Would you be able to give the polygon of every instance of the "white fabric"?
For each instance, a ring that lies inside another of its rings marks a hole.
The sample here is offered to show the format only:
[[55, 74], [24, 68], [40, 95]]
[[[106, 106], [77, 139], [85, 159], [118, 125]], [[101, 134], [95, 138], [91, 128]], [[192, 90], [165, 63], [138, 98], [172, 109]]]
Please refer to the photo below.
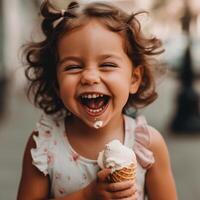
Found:
[[[98, 165], [96, 160], [91, 160], [83, 157], [77, 154], [72, 147], [67, 139], [65, 131], [64, 120], [59, 122], [54, 120], [47, 116], [43, 116], [37, 124], [37, 128], [38, 136], [33, 137], [36, 143], [36, 148], [31, 150], [32, 160], [33, 158], [33, 164], [45, 175], [49, 175], [51, 182], [51, 198], [58, 198], [79, 190], [87, 185], [96, 178], [96, 174], [100, 169]], [[144, 129], [140, 129], [141, 125], [143, 128], [145, 123], [147, 122], [136, 124], [137, 121], [127, 116], [124, 116], [125, 126], [125, 138], [124, 145], [128, 147], [133, 148], [136, 154], [138, 162], [136, 176], [136, 182], [138, 194], [139, 195], [138, 200], [144, 200], [144, 186], [146, 169], [152, 165], [154, 161], [153, 154], [149, 151], [145, 145], [151, 141], [142, 142], [136, 138], [135, 130], [139, 131], [140, 135], [144, 135], [144, 137], [139, 137], [143, 139], [141, 140], [146, 140], [151, 137], [148, 136], [149, 132], [140, 132], [140, 131]]]

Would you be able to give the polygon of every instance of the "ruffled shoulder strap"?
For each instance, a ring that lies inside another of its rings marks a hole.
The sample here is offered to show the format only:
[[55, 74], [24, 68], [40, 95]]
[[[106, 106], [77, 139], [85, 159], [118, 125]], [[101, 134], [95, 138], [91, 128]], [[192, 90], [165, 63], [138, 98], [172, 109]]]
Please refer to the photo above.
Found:
[[49, 171], [53, 164], [54, 158], [54, 151], [56, 144], [56, 137], [55, 133], [57, 133], [57, 129], [62, 125], [58, 122], [45, 115], [42, 115], [40, 119], [36, 125], [36, 129], [37, 130], [33, 131], [37, 133], [37, 135], [33, 135], [33, 138], [36, 144], [36, 148], [31, 149], [32, 162], [34, 166], [35, 166], [42, 172], [46, 175], [50, 173], [50, 171]]
[[151, 134], [152, 129], [148, 125], [144, 116], [138, 116], [136, 119], [135, 137], [134, 150], [141, 166], [146, 169], [150, 168], [155, 161], [153, 153], [149, 148], [151, 143]]

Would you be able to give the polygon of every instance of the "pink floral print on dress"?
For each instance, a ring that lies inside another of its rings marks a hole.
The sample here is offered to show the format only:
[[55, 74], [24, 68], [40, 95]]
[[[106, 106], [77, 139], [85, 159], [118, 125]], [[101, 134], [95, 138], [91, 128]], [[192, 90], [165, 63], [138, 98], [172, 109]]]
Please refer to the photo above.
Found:
[[71, 160], [72, 161], [76, 162], [77, 165], [77, 163], [79, 158], [79, 154], [77, 154], [77, 153], [72, 151], [71, 154], [72, 155]]
[[42, 132], [44, 133], [42, 134], [45, 138], [49, 138], [53, 136], [52, 135], [50, 131], [44, 131], [46, 132]]
[[55, 161], [54, 156], [54, 154], [52, 152], [48, 151], [47, 154], [47, 161], [49, 166], [52, 166], [54, 163], [54, 159]]

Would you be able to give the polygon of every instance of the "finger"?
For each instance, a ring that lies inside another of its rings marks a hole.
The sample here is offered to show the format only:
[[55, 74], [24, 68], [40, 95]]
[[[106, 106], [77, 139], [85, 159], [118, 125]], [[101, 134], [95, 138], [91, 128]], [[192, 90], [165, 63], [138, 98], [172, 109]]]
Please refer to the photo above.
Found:
[[97, 173], [97, 181], [100, 182], [104, 182], [109, 175], [110, 175], [111, 171], [111, 169], [104, 169], [100, 171]]
[[113, 199], [118, 199], [118, 198], [122, 199], [120, 198], [125, 198], [133, 196], [136, 192], [136, 188], [133, 186], [127, 189], [115, 192], [112, 192], [111, 195]]
[[131, 187], [135, 185], [135, 182], [131, 180], [129, 181], [118, 182], [116, 183], [111, 183], [107, 185], [107, 189], [109, 192], [113, 192], [123, 190], [129, 189]]
[[138, 198], [137, 191], [136, 193], [130, 196], [131, 197], [118, 198], [111, 198], [114, 200], [137, 200]]

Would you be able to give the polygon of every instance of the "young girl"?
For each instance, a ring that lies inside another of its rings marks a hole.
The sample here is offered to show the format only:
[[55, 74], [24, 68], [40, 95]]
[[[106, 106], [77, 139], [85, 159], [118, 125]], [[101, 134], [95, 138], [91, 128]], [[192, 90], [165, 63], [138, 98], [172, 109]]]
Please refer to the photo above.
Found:
[[[37, 200], [42, 199], [71, 200], [109, 200], [113, 199], [130, 200], [142, 200], [147, 196], [149, 200], [177, 200], [175, 187], [166, 146], [160, 133], [146, 123], [145, 119], [141, 117], [134, 119], [126, 115], [127, 109], [131, 107], [136, 109], [144, 106], [154, 101], [157, 96], [152, 71], [151, 57], [162, 52], [160, 40], [153, 38], [146, 38], [142, 35], [140, 24], [134, 13], [130, 15], [120, 9], [108, 4], [98, 3], [90, 3], [86, 5], [70, 4], [67, 10], [57, 10], [46, 0], [41, 7], [41, 12], [43, 17], [42, 28], [45, 38], [40, 42], [33, 42], [27, 46], [25, 53], [28, 64], [26, 75], [30, 82], [29, 93], [33, 92], [35, 104], [45, 112], [37, 124], [37, 128], [30, 137], [26, 147], [23, 164], [22, 176], [18, 193], [18, 200]], [[109, 183], [107, 178], [111, 172], [110, 168], [101, 170], [97, 163], [98, 153], [103, 149], [105, 145], [113, 139], [118, 139], [125, 145], [133, 149], [137, 157], [138, 165], [137, 169], [136, 182], [126, 181], [115, 183]]]

